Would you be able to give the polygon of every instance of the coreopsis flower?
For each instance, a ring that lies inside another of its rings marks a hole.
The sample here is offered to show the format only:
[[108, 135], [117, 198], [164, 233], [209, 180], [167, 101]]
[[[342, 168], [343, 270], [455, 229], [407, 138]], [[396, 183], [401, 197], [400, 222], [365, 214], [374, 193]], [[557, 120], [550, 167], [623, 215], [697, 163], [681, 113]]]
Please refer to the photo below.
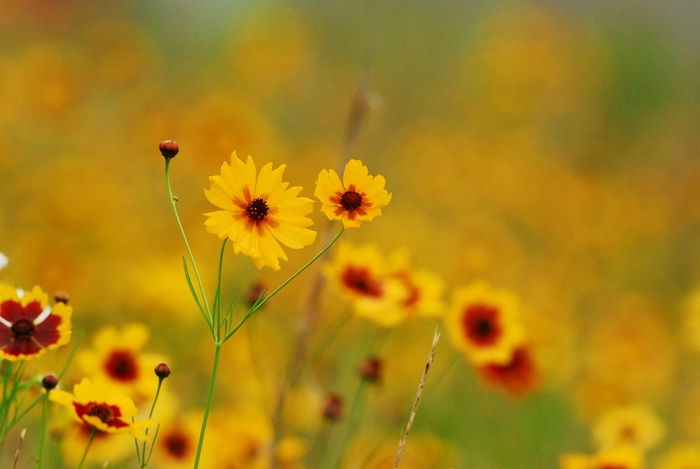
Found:
[[538, 370], [528, 348], [524, 347], [519, 347], [514, 350], [510, 360], [504, 364], [490, 363], [483, 366], [479, 367], [477, 371], [486, 384], [501, 388], [510, 395], [514, 397], [518, 397], [533, 391], [538, 386], [540, 378]]
[[37, 286], [28, 292], [0, 284], [0, 358], [12, 361], [28, 359], [36, 357], [48, 350], [53, 350], [69, 342], [71, 336], [70, 323], [72, 308], [63, 303], [57, 303], [52, 307], [48, 305], [48, 295]]
[[[192, 411], [165, 422], [161, 426], [154, 453], [160, 467], [167, 469], [188, 469], [192, 467], [195, 459], [202, 419], [202, 412]], [[216, 452], [211, 450], [211, 445], [206, 443], [220, 439], [215, 426], [207, 431], [207, 437], [202, 455], [202, 467], [220, 467], [215, 459]]]
[[141, 398], [154, 396], [157, 387], [157, 380], [153, 371], [158, 364], [164, 361], [164, 357], [156, 354], [142, 353], [150, 335], [149, 329], [141, 323], [132, 323], [125, 326], [119, 330], [113, 326], [104, 327], [95, 334], [92, 339], [92, 349], [81, 351], [76, 358], [82, 372], [92, 380], [96, 385], [111, 389], [115, 393]]
[[355, 314], [367, 318], [384, 327], [391, 327], [401, 322], [406, 317], [401, 305], [408, 297], [408, 293], [403, 282], [388, 275], [388, 268], [387, 263], [376, 245], [368, 244], [356, 247], [346, 243], [342, 243], [337, 247], [333, 259], [324, 266], [324, 273], [337, 290], [350, 301]]
[[640, 404], [612, 409], [605, 413], [595, 424], [593, 428], [593, 436], [599, 447], [613, 447], [623, 445], [630, 445], [638, 448], [642, 451], [646, 451], [658, 446], [665, 434], [665, 427], [660, 419], [649, 406]]
[[281, 181], [286, 164], [274, 170], [271, 163], [266, 164], [258, 175], [253, 161], [249, 156], [245, 165], [233, 152], [230, 166], [226, 161], [222, 166], [220, 175], [210, 177], [211, 189], [203, 191], [208, 200], [222, 210], [204, 214], [208, 217], [205, 223], [207, 230], [222, 239], [228, 237], [231, 241], [235, 253], [242, 253], [252, 258], [258, 269], [267, 266], [275, 270], [280, 270], [279, 259], [288, 259], [279, 242], [292, 249], [299, 249], [314, 243], [317, 233], [307, 228], [314, 222], [306, 216], [312, 211], [313, 201], [307, 198], [298, 197], [301, 187], [288, 187], [288, 183]]
[[[86, 465], [91, 465], [101, 467], [107, 459], [112, 465], [131, 456], [134, 450], [134, 439], [128, 434], [115, 434], [97, 430], [93, 439], [85, 461]], [[90, 425], [80, 425], [70, 422], [72, 424], [61, 431], [61, 452], [63, 461], [71, 467], [77, 467], [80, 463], [93, 430]]]
[[579, 453], [563, 455], [559, 460], [560, 468], [565, 469], [640, 469], [643, 464], [643, 454], [636, 448], [628, 446], [619, 447], [599, 450], [594, 456]]
[[74, 395], [62, 390], [54, 389], [49, 394], [49, 400], [68, 408], [75, 420], [96, 430], [109, 433], [128, 433], [137, 438], [145, 441], [147, 438], [141, 429], [146, 426], [150, 425], [150, 421], [133, 422], [132, 417], [137, 416], [138, 410], [132, 400], [124, 396], [108, 394], [101, 388], [96, 387], [88, 378], [84, 378], [80, 383], [74, 386]]
[[381, 216], [381, 207], [387, 206], [393, 195], [385, 190], [385, 179], [382, 175], [370, 176], [367, 167], [363, 165], [361, 161], [352, 159], [346, 164], [342, 182], [334, 170], [322, 170], [319, 174], [314, 195], [323, 203], [321, 209], [330, 220], [342, 220], [344, 228], [359, 227], [363, 222], [372, 220], [377, 216]]
[[390, 261], [390, 276], [402, 283], [406, 291], [405, 298], [398, 304], [404, 311], [407, 317], [425, 316], [432, 317], [440, 316], [443, 312], [444, 306], [443, 298], [444, 288], [444, 283], [440, 277], [426, 270], [414, 270], [409, 250], [404, 249], [397, 249], [392, 253]]
[[700, 448], [696, 445], [677, 445], [672, 448], [665, 454], [661, 457], [657, 465], [657, 469], [700, 469]]
[[490, 364], [505, 365], [510, 362], [517, 347], [523, 344], [526, 337], [525, 330], [520, 321], [520, 312], [518, 298], [512, 291], [494, 289], [484, 282], [476, 282], [470, 286], [459, 288], [453, 292], [450, 309], [445, 318], [447, 328], [454, 345], [458, 350], [463, 351], [474, 365], [479, 366]]

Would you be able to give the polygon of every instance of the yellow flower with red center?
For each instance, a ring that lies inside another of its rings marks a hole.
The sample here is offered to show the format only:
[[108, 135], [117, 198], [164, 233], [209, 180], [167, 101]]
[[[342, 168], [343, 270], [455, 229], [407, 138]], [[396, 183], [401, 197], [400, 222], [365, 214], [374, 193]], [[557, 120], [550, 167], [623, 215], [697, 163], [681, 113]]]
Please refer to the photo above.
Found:
[[17, 289], [4, 285], [0, 285], [0, 359], [13, 361], [29, 359], [39, 356], [47, 350], [53, 350], [69, 342], [71, 336], [70, 323], [72, 308], [63, 303], [59, 302], [52, 307], [48, 305], [48, 296], [37, 285], [31, 291], [18, 293]]
[[540, 373], [536, 366], [531, 353], [527, 347], [519, 347], [514, 350], [511, 358], [507, 363], [503, 364], [490, 363], [480, 367], [477, 370], [479, 374], [486, 384], [501, 388], [511, 396], [516, 397], [522, 396], [535, 390], [539, 384], [540, 378]]
[[[161, 426], [154, 451], [158, 466], [167, 469], [190, 469], [193, 465], [196, 454], [203, 413], [199, 411], [190, 411], [174, 419], [164, 422]], [[221, 438], [218, 434], [216, 427], [208, 429], [203, 450], [201, 463], [202, 467], [219, 467], [219, 461], [215, 460], [217, 452], [212, 450], [211, 441], [217, 441]]]
[[642, 404], [611, 409], [603, 415], [593, 427], [593, 436], [600, 447], [613, 447], [623, 445], [628, 445], [636, 447], [643, 451], [651, 450], [658, 445], [665, 435], [665, 427], [660, 419], [649, 406]]
[[494, 289], [484, 282], [479, 281], [469, 286], [456, 289], [453, 293], [450, 308], [445, 318], [447, 328], [454, 345], [458, 350], [465, 352], [472, 363], [477, 366], [492, 364], [504, 365], [510, 362], [516, 348], [524, 343], [526, 337], [525, 330], [520, 321], [520, 308], [517, 296], [511, 291]]
[[345, 228], [358, 227], [365, 221], [370, 221], [381, 214], [381, 207], [387, 206], [393, 196], [385, 190], [385, 179], [382, 175], [370, 176], [367, 167], [363, 165], [361, 161], [352, 159], [346, 164], [342, 182], [334, 170], [322, 170], [318, 177], [314, 194], [323, 204], [321, 209], [330, 220], [342, 220]]
[[92, 349], [80, 352], [76, 358], [82, 372], [93, 380], [96, 385], [111, 389], [117, 393], [139, 398], [150, 397], [154, 395], [157, 387], [157, 380], [153, 371], [156, 365], [165, 361], [165, 357], [155, 354], [147, 354], [142, 352], [148, 340], [150, 333], [145, 325], [139, 323], [127, 324], [120, 330], [113, 326], [104, 327], [92, 337]]
[[292, 249], [299, 249], [314, 243], [317, 233], [307, 228], [314, 222], [306, 216], [313, 210], [313, 200], [298, 196], [302, 187], [287, 188], [289, 183], [282, 182], [282, 177], [286, 164], [272, 171], [272, 163], [265, 164], [258, 175], [253, 161], [249, 156], [245, 165], [233, 152], [230, 166], [226, 161], [222, 166], [220, 175], [209, 177], [211, 189], [204, 191], [207, 199], [222, 210], [204, 214], [208, 217], [205, 223], [207, 230], [222, 239], [230, 238], [235, 253], [242, 253], [252, 258], [258, 269], [267, 266], [275, 270], [280, 270], [279, 259], [288, 259], [279, 242]]
[[75, 420], [96, 430], [109, 433], [128, 433], [137, 438], [145, 441], [147, 437], [140, 428], [150, 425], [150, 421], [133, 422], [132, 418], [136, 416], [138, 411], [132, 400], [124, 396], [107, 394], [103, 389], [95, 386], [88, 378], [84, 378], [80, 383], [74, 386], [74, 396], [65, 391], [54, 389], [49, 394], [49, 400], [68, 408]]
[[565, 455], [560, 458], [559, 463], [561, 469], [640, 469], [643, 464], [643, 454], [636, 448], [628, 446], [623, 446], [614, 448], [604, 449], [597, 452], [594, 456], [578, 453]]
[[[107, 459], [111, 465], [131, 457], [134, 450], [134, 439], [128, 434], [112, 433], [97, 431], [93, 439], [85, 461], [86, 465], [102, 465]], [[70, 420], [70, 426], [65, 428], [61, 432], [61, 452], [64, 462], [71, 467], [77, 467], [82, 459], [86, 447], [92, 433], [93, 427], [86, 425], [78, 425]]]
[[355, 314], [369, 319], [384, 327], [390, 327], [396, 325], [404, 319], [405, 313], [401, 305], [409, 296], [403, 282], [388, 275], [387, 263], [376, 245], [368, 244], [357, 247], [342, 242], [337, 248], [333, 259], [325, 265], [324, 273], [341, 294], [350, 300]]

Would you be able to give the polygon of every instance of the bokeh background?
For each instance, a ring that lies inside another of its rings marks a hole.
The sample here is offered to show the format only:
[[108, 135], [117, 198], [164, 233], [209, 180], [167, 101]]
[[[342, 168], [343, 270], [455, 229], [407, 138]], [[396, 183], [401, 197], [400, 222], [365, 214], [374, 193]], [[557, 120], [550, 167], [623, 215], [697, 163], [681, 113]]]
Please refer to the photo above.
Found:
[[[233, 151], [262, 163], [288, 164], [284, 177], [310, 198], [319, 170], [340, 165], [353, 98], [362, 79], [368, 84], [368, 109], [352, 154], [385, 178], [393, 199], [381, 218], [343, 235], [346, 242], [373, 242], [387, 252], [400, 245], [411, 250], [417, 265], [441, 276], [449, 290], [480, 279], [517, 293], [523, 306], [542, 385], [520, 398], [486, 386], [444, 336], [409, 442], [406, 467], [555, 468], [562, 453], [595, 451], [590, 424], [612, 406], [643, 402], [653, 407], [666, 426], [666, 438], [648, 457], [649, 467], [674, 443], [700, 441], [700, 334], [692, 295], [700, 285], [700, 73], [700, 3], [689, 1], [439, 1], [259, 2], [133, 0], [122, 2], [4, 0], [0, 2], [0, 250], [11, 260], [0, 279], [18, 287], [69, 291], [74, 312], [74, 330], [85, 331], [85, 347], [97, 329], [141, 321], [152, 330], [147, 350], [167, 356], [175, 372], [168, 382], [181, 410], [203, 406], [213, 347], [182, 275], [183, 244], [170, 211], [158, 142], [173, 138], [182, 150], [172, 163], [173, 192], [207, 286], [213, 290], [220, 241], [205, 231], [203, 213], [212, 210], [202, 191]], [[420, 319], [387, 331], [354, 317], [327, 349], [289, 417], [302, 436], [328, 431], [314, 416], [327, 391], [351, 400], [357, 381], [356, 367], [368, 353], [380, 353], [386, 363], [383, 383], [369, 392], [359, 432], [347, 444], [367, 445], [355, 437], [385, 442], [393, 453], [412, 401], [438, 319]], [[300, 298], [311, 276], [307, 272], [257, 315], [225, 349], [217, 401], [223, 420], [229, 411], [266, 413], [270, 391], [283, 377], [294, 342]], [[321, 247], [292, 251], [281, 272], [257, 271], [250, 259], [227, 253], [225, 294], [246, 293], [255, 284], [276, 287]], [[343, 315], [343, 301], [332, 289], [323, 289], [322, 314], [309, 348], [319, 348]], [[328, 222], [315, 212], [315, 227], [322, 231]], [[109, 467], [131, 467], [115, 461]]]

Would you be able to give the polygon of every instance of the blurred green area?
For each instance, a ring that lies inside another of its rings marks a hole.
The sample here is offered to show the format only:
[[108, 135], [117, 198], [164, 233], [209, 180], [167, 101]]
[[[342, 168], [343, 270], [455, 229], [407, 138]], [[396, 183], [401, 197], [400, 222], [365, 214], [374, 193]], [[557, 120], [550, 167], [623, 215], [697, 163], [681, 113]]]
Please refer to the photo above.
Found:
[[[700, 202], [696, 194], [700, 178], [698, 5], [693, 2], [316, 2], [133, 1], [121, 2], [6, 0], [0, 2], [0, 250], [11, 259], [0, 280], [19, 287], [69, 291], [75, 312], [73, 328], [90, 334], [105, 325], [142, 321], [153, 329], [149, 349], [171, 357], [174, 373], [170, 382], [187, 409], [203, 405], [212, 348], [182, 276], [181, 257], [185, 252], [169, 208], [158, 142], [172, 138], [181, 145], [171, 171], [178, 207], [207, 284], [212, 287], [220, 242], [204, 230], [202, 213], [212, 210], [201, 192], [233, 151], [262, 163], [288, 164], [284, 179], [305, 187], [301, 195], [310, 197], [319, 170], [339, 166], [352, 98], [363, 74], [370, 74], [371, 106], [352, 154], [384, 177], [394, 197], [381, 218], [345, 235], [350, 242], [374, 242], [387, 251], [402, 245], [412, 250], [417, 264], [439, 274], [450, 288], [481, 279], [518, 292], [529, 318], [544, 385], [536, 394], [515, 400], [482, 384], [444, 336], [408, 446], [437, 438], [441, 457], [409, 467], [554, 468], [561, 453], [592, 450], [590, 421], [611, 405], [650, 401], [668, 425], [666, 444], [700, 438], [700, 366], [683, 341], [687, 297], [698, 287]], [[361, 434], [376, 434], [393, 444], [406, 420], [436, 322], [423, 320], [391, 330], [382, 348], [387, 370], [385, 384], [370, 394]], [[292, 346], [300, 294], [310, 276], [305, 273], [249, 324], [252, 347], [271, 381], [283, 375]], [[314, 386], [351, 397], [357, 383], [356, 367], [373, 346], [374, 327], [355, 318], [323, 357]], [[249, 259], [228, 253], [226, 296], [256, 284], [276, 287], [320, 248], [292, 251], [281, 272], [257, 271]], [[265, 407], [259, 386], [241, 387], [235, 366], [241, 366], [250, 381], [257, 377], [238, 352], [249, 345], [243, 339], [229, 351], [217, 397], [221, 405]], [[337, 294], [324, 290], [321, 321], [310, 343], [318, 347], [343, 312]], [[321, 231], [327, 222], [316, 212], [314, 226]], [[430, 389], [430, 379], [440, 377], [439, 385]]]

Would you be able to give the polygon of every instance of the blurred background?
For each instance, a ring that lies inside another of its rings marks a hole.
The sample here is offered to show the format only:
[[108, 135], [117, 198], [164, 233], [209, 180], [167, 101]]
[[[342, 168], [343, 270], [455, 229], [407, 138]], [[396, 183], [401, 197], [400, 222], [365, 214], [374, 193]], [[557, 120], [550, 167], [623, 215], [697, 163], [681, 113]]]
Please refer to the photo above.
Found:
[[[595, 451], [591, 426], [607, 409], [639, 402], [651, 406], [665, 426], [665, 436], [646, 459], [652, 468], [674, 444], [700, 442], [700, 303], [692, 297], [700, 285], [700, 132], [700, 3], [691, 1], [449, 1], [251, 2], [160, 0], [115, 2], [0, 0], [0, 251], [10, 258], [0, 280], [18, 287], [70, 292], [74, 331], [85, 331], [84, 348], [99, 328], [142, 322], [152, 331], [146, 350], [166, 356], [174, 371], [168, 382], [178, 412], [202, 408], [214, 346], [184, 283], [181, 255], [186, 254], [168, 203], [158, 142], [174, 138], [182, 149], [170, 167], [180, 214], [210, 293], [214, 287], [219, 241], [205, 231], [203, 213], [213, 210], [202, 191], [233, 151], [258, 163], [288, 164], [284, 177], [311, 198], [318, 171], [340, 165], [353, 98], [362, 77], [368, 81], [368, 107], [352, 155], [386, 178], [393, 200], [376, 220], [344, 235], [345, 242], [376, 243], [383, 252], [405, 246], [419, 266], [440, 276], [449, 290], [481, 279], [519, 295], [540, 379], [538, 387], [516, 397], [485, 384], [444, 336], [406, 450], [406, 468], [556, 468], [562, 453]], [[308, 348], [324, 352], [313, 375], [289, 410], [289, 432], [314, 444], [311, 436], [328, 431], [320, 416], [323, 396], [332, 391], [350, 402], [357, 384], [357, 365], [371, 353], [381, 354], [386, 370], [381, 385], [369, 390], [358, 432], [348, 439], [347, 447], [367, 447], [362, 438], [388, 445], [388, 457], [345, 462], [345, 467], [389, 467], [423, 369], [437, 320], [421, 318], [385, 331], [358, 317], [348, 322], [330, 345], [323, 345], [343, 316], [343, 301], [333, 289], [323, 288], [321, 314]], [[216, 398], [220, 416], [256, 411], [264, 416], [293, 352], [300, 299], [313, 274], [308, 271], [263, 310], [226, 346]], [[290, 253], [280, 272], [257, 271], [250, 259], [227, 252], [225, 295], [259, 286], [276, 287], [321, 248], [318, 244]], [[314, 227], [323, 232], [328, 222], [317, 211]], [[109, 467], [132, 467], [133, 460], [113, 461]], [[80, 370], [73, 366], [67, 383], [80, 380]]]

